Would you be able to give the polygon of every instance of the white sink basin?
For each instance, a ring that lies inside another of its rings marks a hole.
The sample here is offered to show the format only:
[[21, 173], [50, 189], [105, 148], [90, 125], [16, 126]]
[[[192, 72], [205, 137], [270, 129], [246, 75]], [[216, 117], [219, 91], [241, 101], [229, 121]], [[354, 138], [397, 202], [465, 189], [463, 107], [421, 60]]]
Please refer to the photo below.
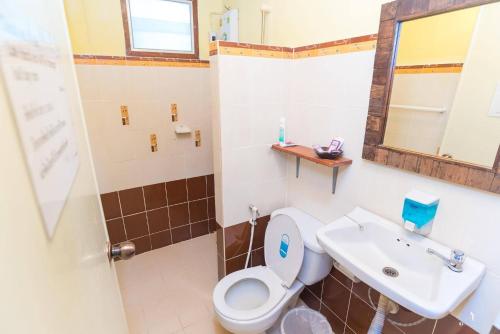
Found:
[[[485, 265], [467, 256], [463, 266], [463, 272], [458, 273], [449, 269], [444, 262], [436, 256], [427, 253], [426, 249], [431, 248], [448, 258], [450, 254], [451, 249], [425, 237], [405, 230], [399, 225], [382, 218], [361, 208], [356, 208], [351, 213], [320, 229], [317, 233], [317, 238], [320, 244], [330, 256], [364, 282], [395, 302], [424, 317], [435, 319], [442, 318], [454, 309], [477, 288], [485, 272]], [[391, 277], [383, 273], [384, 267], [392, 267], [400, 274], [396, 277]], [[362, 230], [356, 222], [362, 225]]]

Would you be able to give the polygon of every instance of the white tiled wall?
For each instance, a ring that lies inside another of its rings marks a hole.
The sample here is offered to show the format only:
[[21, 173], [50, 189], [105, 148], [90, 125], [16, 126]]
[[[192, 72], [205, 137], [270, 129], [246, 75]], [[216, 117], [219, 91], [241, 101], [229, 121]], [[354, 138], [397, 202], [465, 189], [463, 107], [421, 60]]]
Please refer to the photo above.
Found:
[[[214, 132], [219, 131], [214, 150], [216, 188], [219, 181], [217, 220], [226, 227], [249, 219], [248, 204], [255, 203], [265, 215], [284, 205], [295, 206], [328, 223], [345, 214], [358, 205], [396, 222], [400, 222], [404, 195], [414, 187], [441, 197], [440, 207], [430, 237], [451, 247], [463, 249], [469, 255], [487, 264], [488, 272], [477, 292], [465, 303], [454, 312], [461, 320], [482, 333], [487, 333], [500, 307], [500, 260], [498, 248], [500, 241], [500, 196], [372, 163], [361, 159], [375, 51], [367, 51], [330, 56], [292, 60], [284, 60], [231, 56], [217, 56], [211, 58], [213, 82], [217, 89], [218, 108], [214, 108]], [[303, 145], [326, 144], [336, 135], [345, 138], [345, 156], [353, 159], [352, 166], [340, 169], [335, 196], [331, 192], [331, 169], [305, 161], [301, 163], [300, 178], [295, 178], [295, 161], [271, 150], [270, 145], [277, 140], [279, 117], [286, 115], [288, 138]]]
[[[208, 68], [147, 67], [99, 65], [76, 65], [85, 115], [87, 123], [100, 191], [102, 193], [189, 177], [209, 174], [213, 173], [210, 85]], [[194, 136], [176, 135], [174, 129], [176, 124], [184, 124], [192, 128], [201, 130], [202, 140], [202, 147], [195, 147]], [[129, 110], [130, 125], [124, 127], [121, 122], [120, 105], [127, 105]], [[178, 103], [178, 123], [171, 122], [170, 103]], [[149, 137], [154, 132], [158, 138], [158, 152], [151, 153]]]
[[286, 162], [279, 153], [270, 150], [270, 145], [278, 140], [280, 118], [284, 116], [289, 100], [290, 60], [231, 56], [218, 56], [211, 59], [212, 70], [217, 88], [218, 107], [214, 114], [214, 131], [218, 128], [220, 138], [214, 133], [215, 171], [217, 221], [225, 227], [240, 223], [249, 219], [248, 204], [255, 204], [263, 216], [285, 205], [286, 193]]
[[300, 177], [296, 180], [294, 159], [288, 160], [287, 204], [303, 209], [327, 224], [359, 205], [399, 224], [404, 194], [415, 188], [440, 196], [441, 200], [431, 237], [451, 247], [463, 249], [467, 255], [477, 258], [488, 266], [488, 272], [477, 292], [460, 308], [453, 312], [463, 321], [481, 333], [487, 333], [500, 307], [500, 261], [498, 245], [500, 241], [500, 196], [426, 177], [362, 160], [361, 156], [371, 83], [374, 51], [338, 55], [293, 61], [295, 79], [291, 93], [292, 104], [287, 115], [289, 135], [299, 143], [307, 145], [322, 143], [326, 144], [334, 135], [346, 138], [345, 155], [353, 159], [353, 166], [341, 168], [335, 196], [331, 194], [331, 171], [325, 168], [306, 162], [302, 163]]
[[[248, 204], [253, 203], [260, 207], [263, 214], [285, 205], [295, 206], [328, 223], [345, 214], [358, 205], [396, 222], [400, 222], [403, 198], [408, 191], [415, 188], [437, 195], [441, 201], [431, 237], [451, 247], [463, 249], [469, 255], [487, 264], [488, 272], [477, 292], [453, 313], [461, 320], [482, 333], [488, 332], [500, 307], [500, 260], [498, 248], [500, 241], [500, 196], [372, 163], [361, 159], [375, 51], [367, 51], [330, 56], [292, 60], [285, 60], [232, 56], [216, 56], [211, 59], [213, 84], [217, 106], [213, 114], [215, 172], [217, 212], [217, 221], [227, 227], [249, 219]], [[341, 168], [335, 196], [331, 192], [331, 170], [305, 161], [301, 163], [300, 178], [295, 178], [295, 161], [271, 150], [270, 145], [276, 141], [280, 116], [286, 116], [288, 138], [303, 145], [326, 144], [335, 136], [346, 138], [345, 155], [353, 160], [352, 166]]]

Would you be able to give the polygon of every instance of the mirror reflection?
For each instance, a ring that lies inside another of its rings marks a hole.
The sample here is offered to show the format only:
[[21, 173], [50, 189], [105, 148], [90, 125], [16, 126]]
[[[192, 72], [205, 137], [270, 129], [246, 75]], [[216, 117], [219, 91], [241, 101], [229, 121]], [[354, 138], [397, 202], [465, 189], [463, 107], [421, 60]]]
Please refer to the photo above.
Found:
[[500, 26], [498, 22], [500, 15], [500, 3], [495, 3], [404, 22], [400, 24], [398, 42], [388, 116], [384, 141], [384, 145], [492, 167], [500, 144], [500, 50], [497, 46], [500, 40]]

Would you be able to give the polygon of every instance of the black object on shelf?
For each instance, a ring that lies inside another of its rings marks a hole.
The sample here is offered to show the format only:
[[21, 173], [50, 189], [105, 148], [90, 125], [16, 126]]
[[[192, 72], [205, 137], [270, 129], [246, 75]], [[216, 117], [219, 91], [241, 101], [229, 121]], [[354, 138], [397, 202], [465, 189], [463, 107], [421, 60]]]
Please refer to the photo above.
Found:
[[330, 152], [328, 151], [329, 147], [321, 147], [322, 150], [320, 150], [316, 148], [314, 148], [315, 153], [321, 158], [324, 159], [328, 159], [333, 160], [339, 157], [343, 154], [343, 151], [341, 150], [332, 151]]

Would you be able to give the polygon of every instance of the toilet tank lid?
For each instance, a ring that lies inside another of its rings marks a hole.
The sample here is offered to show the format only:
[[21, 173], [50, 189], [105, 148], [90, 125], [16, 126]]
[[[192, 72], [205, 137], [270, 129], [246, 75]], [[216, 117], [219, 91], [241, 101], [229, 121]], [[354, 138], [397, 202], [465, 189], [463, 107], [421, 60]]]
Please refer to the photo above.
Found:
[[288, 216], [293, 220], [294, 220], [300, 231], [305, 246], [309, 249], [315, 252], [321, 254], [326, 252], [323, 249], [319, 244], [316, 237], [316, 233], [320, 228], [324, 226], [320, 221], [308, 214], [296, 208], [292, 207], [288, 207], [273, 211], [271, 215], [271, 219], [278, 215], [284, 215]]

